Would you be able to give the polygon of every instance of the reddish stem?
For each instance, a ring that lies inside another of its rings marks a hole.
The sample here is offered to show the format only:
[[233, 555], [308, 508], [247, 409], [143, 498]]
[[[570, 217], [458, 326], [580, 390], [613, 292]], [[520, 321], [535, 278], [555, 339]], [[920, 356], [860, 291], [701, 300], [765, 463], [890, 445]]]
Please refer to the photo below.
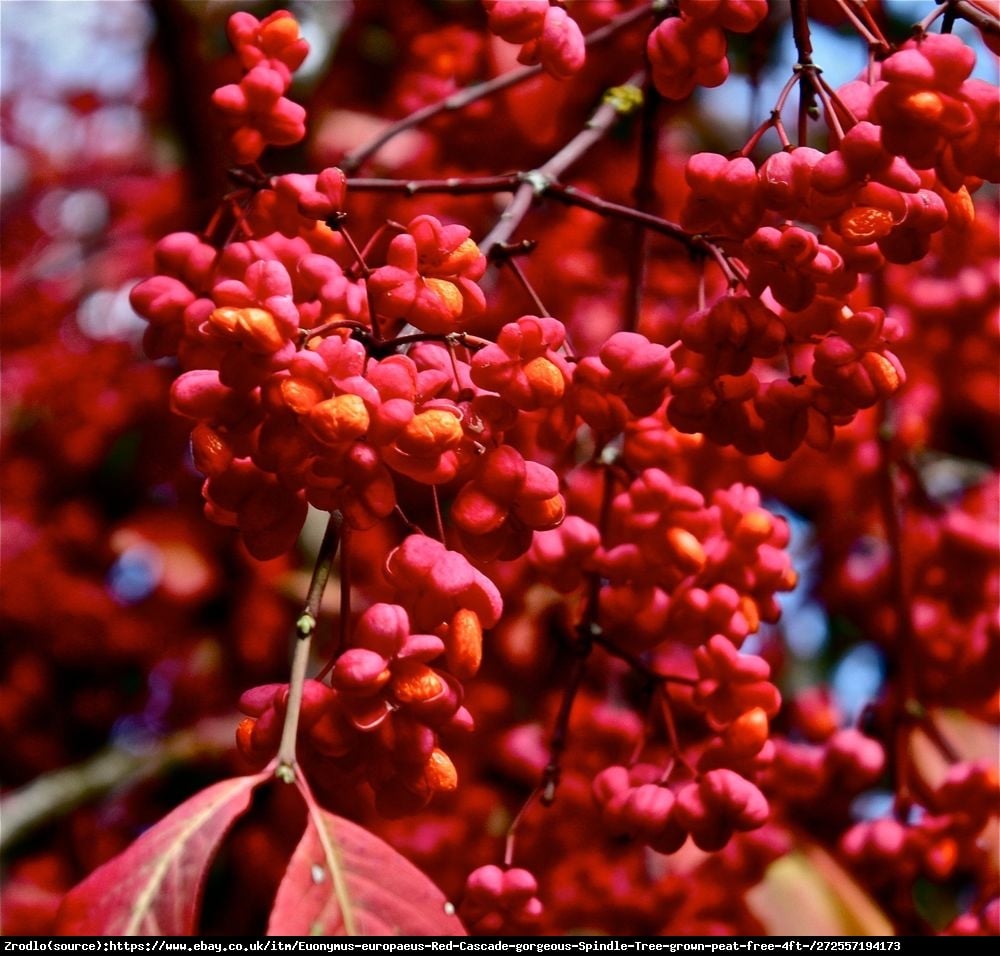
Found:
[[519, 283], [532, 301], [536, 315], [541, 316], [550, 316], [551, 314], [544, 305], [537, 291], [528, 279], [520, 265], [514, 257], [506, 256], [503, 260], [503, 264], [513, 272]]
[[344, 651], [347, 645], [351, 614], [351, 580], [348, 554], [349, 534], [349, 527], [345, 525], [342, 529], [340, 557], [340, 564], [339, 593], [340, 597], [338, 639], [336, 652], [337, 656]]
[[772, 129], [777, 129], [781, 122], [779, 111], [772, 111], [770, 117], [759, 125], [750, 135], [744, 145], [739, 152], [739, 156], [746, 157], [750, 155], [767, 132]]
[[569, 723], [574, 703], [585, 676], [592, 646], [592, 633], [590, 628], [580, 628], [578, 639], [573, 648], [575, 656], [569, 679], [564, 690], [549, 746], [549, 761], [543, 772], [540, 787], [540, 798], [543, 805], [548, 807], [554, 802], [556, 791], [561, 775], [561, 757], [567, 745], [569, 736]]
[[923, 720], [924, 710], [917, 698], [914, 639], [905, 564], [901, 521], [896, 493], [890, 439], [883, 436], [880, 440], [880, 458], [878, 476], [878, 491], [883, 525], [890, 553], [889, 587], [896, 618], [895, 634], [892, 646], [892, 657], [898, 679], [895, 696], [890, 701], [891, 710], [889, 739], [892, 745], [896, 795], [896, 816], [905, 821], [912, 805], [914, 768], [908, 749], [913, 727]]
[[594, 634], [593, 640], [613, 656], [625, 661], [631, 668], [651, 682], [660, 683], [671, 683], [694, 687], [698, 679], [681, 675], [664, 674], [655, 670], [647, 664], [638, 656], [614, 643], [611, 639], [602, 633]]
[[[637, 211], [646, 212], [654, 205], [656, 198], [654, 175], [658, 155], [659, 113], [662, 99], [648, 75], [644, 81], [639, 143], [639, 163], [633, 194]], [[639, 324], [646, 271], [647, 249], [647, 232], [640, 224], [636, 223], [633, 228], [632, 247], [628, 262], [628, 279], [624, 327], [626, 331], [635, 331]]]
[[980, 6], [971, 0], [951, 0], [950, 7], [956, 16], [973, 24], [982, 32], [994, 36], [1000, 36], [1000, 16]]
[[[822, 102], [828, 116], [831, 129], [837, 145], [843, 140], [845, 133], [833, 101], [832, 92], [827, 83], [817, 73], [814, 77], [814, 89]], [[846, 108], [843, 103], [838, 99], [839, 106]]]
[[871, 49], [883, 52], [889, 49], [889, 45], [867, 10], [863, 7], [861, 8], [862, 14], [869, 22], [865, 23], [854, 10], [851, 0], [836, 0], [837, 4], [859, 34], [864, 39]]
[[813, 49], [808, 14], [808, 0], [791, 0], [791, 16], [793, 37], [798, 59], [797, 67], [799, 82], [798, 145], [806, 145], [808, 120], [815, 107], [815, 97], [814, 66], [812, 58]]
[[661, 711], [664, 719], [664, 723], [673, 758], [679, 763], [694, 777], [699, 776], [696, 770], [689, 762], [682, 752], [670, 701], [668, 685], [662, 685], [660, 689]]
[[409, 180], [400, 180], [381, 178], [353, 178], [347, 180], [347, 188], [352, 191], [402, 192], [409, 196], [425, 193], [445, 193], [454, 195], [491, 193], [511, 191], [520, 183], [520, 175], [516, 173], [504, 175], [466, 178], [452, 177], [441, 179]]
[[842, 118], [849, 123], [849, 128], [853, 128], [859, 121], [857, 117], [832, 87], [819, 75], [817, 79], [819, 83], [821, 96], [838, 136], [842, 139], [844, 134]]
[[931, 742], [942, 755], [953, 764], [961, 761], [961, 756], [951, 742], [946, 738], [937, 724], [929, 714], [925, 714], [920, 723], [920, 727]]
[[446, 544], [446, 539], [444, 526], [437, 485], [431, 485], [432, 499], [438, 537], [442, 544]]
[[362, 276], [366, 281], [366, 295], [372, 334], [376, 342], [382, 341], [382, 335], [372, 297], [367, 281], [373, 271], [367, 264], [365, 256], [344, 225], [344, 214], [338, 214], [328, 221], [329, 227], [338, 230], [355, 259]]
[[[489, 256], [493, 248], [507, 243], [533, 205], [561, 175], [581, 158], [610, 131], [622, 114], [619, 104], [614, 97], [608, 97], [595, 112], [583, 130], [540, 167], [523, 174], [521, 184], [495, 226], [479, 244], [482, 251]], [[643, 73], [637, 73], [626, 82], [625, 86], [640, 86], [644, 79]]]
[[312, 329], [300, 330], [300, 340], [303, 345], [311, 339], [316, 337], [320, 337], [330, 332], [345, 329], [364, 335], [369, 334], [369, 327], [361, 323], [353, 320], [337, 319], [325, 323]]
[[791, 0], [791, 18], [794, 44], [797, 52], [798, 64], [803, 67], [813, 65], [812, 57], [813, 49], [811, 41], [811, 34], [808, 16], [808, 0]]
[[925, 17], [915, 26], [915, 30], [920, 33], [925, 33], [930, 27], [937, 20], [949, 10], [949, 4], [946, 2], [940, 4]]
[[691, 234], [678, 224], [658, 216], [623, 205], [605, 200], [572, 186], [564, 186], [558, 183], [552, 183], [544, 189], [546, 196], [569, 205], [579, 206], [607, 217], [620, 218], [640, 224], [651, 231], [667, 236], [687, 246], [691, 251], [703, 254], [708, 251], [708, 241], [703, 237]]

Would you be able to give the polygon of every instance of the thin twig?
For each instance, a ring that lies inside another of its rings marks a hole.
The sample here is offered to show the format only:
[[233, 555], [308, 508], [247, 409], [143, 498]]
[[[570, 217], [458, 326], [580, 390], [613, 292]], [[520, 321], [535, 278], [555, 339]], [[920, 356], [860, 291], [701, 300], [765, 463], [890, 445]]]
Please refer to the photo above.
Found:
[[525, 274], [522, 268], [515, 258], [511, 256], [506, 256], [503, 260], [504, 265], [511, 270], [526, 293], [532, 301], [536, 315], [546, 317], [551, 315], [542, 301], [540, 296]]
[[354, 257], [358, 268], [365, 283], [366, 297], [372, 334], [376, 342], [381, 341], [382, 336], [374, 306], [370, 285], [367, 281], [374, 270], [368, 266], [364, 252], [358, 246], [344, 225], [346, 217], [345, 213], [338, 213], [327, 221], [327, 225], [339, 232]]
[[749, 136], [744, 145], [739, 152], [740, 156], [746, 157], [750, 155], [767, 132], [774, 129], [779, 137], [783, 149], [788, 149], [791, 145], [784, 128], [779, 110], [774, 110], [767, 120], [763, 121]]
[[616, 644], [603, 633], [593, 635], [593, 640], [613, 656], [625, 661], [631, 668], [651, 682], [660, 683], [671, 683], [689, 686], [693, 686], [698, 683], [696, 678], [680, 675], [663, 674], [657, 671], [641, 660], [638, 656]]
[[661, 703], [661, 712], [664, 719], [664, 723], [673, 757], [694, 777], [698, 776], [697, 771], [686, 758], [682, 751], [671, 704], [668, 686], [664, 684], [660, 687], [659, 692]]
[[808, 0], [791, 0], [791, 14], [793, 38], [797, 53], [797, 66], [799, 81], [798, 146], [806, 145], [808, 119], [815, 106], [815, 86], [813, 74], [812, 45], [807, 9]]
[[[418, 126], [444, 112], [453, 112], [539, 75], [543, 70], [542, 65], [532, 65], [506, 73], [447, 96], [418, 110], [391, 124], [370, 142], [352, 151], [342, 158], [338, 165], [347, 173], [353, 172], [374, 155], [386, 144], [401, 133]], [[648, 3], [632, 10], [626, 11], [584, 37], [584, 43], [587, 48], [607, 40], [623, 29], [649, 15], [654, 4]]]
[[685, 245], [693, 252], [706, 252], [704, 239], [691, 234], [678, 224], [658, 216], [600, 198], [575, 187], [552, 183], [545, 191], [546, 196], [567, 204], [581, 207], [605, 216], [625, 219], [642, 225], [647, 229], [669, 237]]
[[679, 225], [663, 218], [636, 210], [630, 207], [610, 202], [572, 187], [566, 187], [554, 182], [546, 190], [546, 195], [569, 204], [580, 206], [603, 215], [622, 218], [643, 224], [648, 229], [676, 240], [684, 245], [696, 256], [708, 256], [715, 260], [730, 286], [734, 288], [743, 281], [724, 251], [711, 237], [687, 232]]
[[568, 742], [568, 726], [574, 702], [585, 675], [591, 647], [591, 628], [580, 627], [579, 640], [574, 646], [575, 658], [568, 682], [564, 690], [549, 746], [549, 759], [542, 772], [539, 782], [525, 800], [507, 830], [504, 851], [504, 865], [509, 868], [513, 861], [517, 832], [529, 809], [538, 800], [547, 807], [553, 803], [561, 774], [561, 756]]
[[435, 523], [438, 536], [442, 544], [447, 544], [442, 513], [437, 486], [432, 484], [431, 486], [431, 493], [435, 519]]
[[575, 700], [586, 674], [592, 642], [592, 628], [580, 628], [578, 642], [574, 646], [574, 661], [567, 684], [564, 690], [549, 746], [549, 762], [544, 769], [540, 789], [540, 798], [543, 806], [550, 806], [554, 801], [561, 774], [561, 757], [567, 745], [569, 736], [569, 722]]
[[347, 174], [359, 168], [389, 142], [400, 134], [418, 126], [443, 112], [456, 111], [477, 100], [486, 98], [535, 76], [542, 72], [541, 65], [533, 65], [509, 72], [427, 105], [392, 123], [371, 141], [342, 157], [338, 164]]
[[889, 45], [880, 31], [871, 29], [854, 10], [851, 0], [836, 0], [837, 4], [859, 34], [866, 42], [872, 50], [883, 52], [889, 49]]
[[349, 541], [350, 537], [348, 527], [344, 526], [341, 530], [341, 539], [339, 565], [339, 595], [340, 593], [337, 650], [337, 656], [346, 649], [351, 615], [351, 581], [349, 561]]
[[828, 115], [831, 132], [835, 141], [834, 145], [838, 145], [843, 140], [845, 133], [836, 109], [828, 86], [821, 76], [817, 75], [814, 78], [814, 90], [819, 97]]
[[[890, 702], [891, 710], [889, 738], [892, 742], [896, 817], [904, 822], [908, 817], [913, 798], [912, 775], [915, 770], [909, 752], [909, 741], [914, 725], [922, 721], [924, 710], [916, 695], [916, 658], [913, 652], [914, 636], [906, 568], [904, 562], [905, 549], [894, 477], [890, 438], [881, 435], [879, 442], [878, 496], [883, 526], [889, 550], [889, 579], [890, 599], [895, 609], [895, 632], [892, 647], [892, 660], [898, 675], [898, 693]], [[883, 428], [887, 413], [883, 406]]]
[[1000, 18], [986, 10], [978, 6], [970, 0], [951, 0], [951, 7], [957, 16], [973, 24], [982, 32], [996, 36], [1000, 36]]
[[[492, 247], [507, 243], [537, 199], [568, 169], [608, 133], [622, 115], [620, 104], [615, 97], [606, 97], [584, 129], [540, 167], [523, 175], [521, 184], [495, 226], [479, 244], [481, 250], [489, 257]], [[628, 80], [625, 86], [641, 86], [644, 80], [644, 73], [637, 73]]]
[[842, 139], [844, 134], [842, 119], [848, 123], [848, 128], [852, 128], [860, 122], [852, 109], [845, 103], [836, 90], [831, 87], [822, 76], [818, 74], [817, 78], [821, 96], [838, 136]]
[[505, 837], [504, 858], [504, 866], [508, 868], [513, 864], [515, 844], [517, 832], [527, 812], [539, 795], [540, 788], [536, 787], [522, 805], [509, 826]]
[[333, 559], [338, 547], [343, 519], [341, 512], [335, 510], [330, 516], [317, 556], [304, 608], [296, 623], [296, 639], [292, 663], [287, 706], [277, 758], [276, 776], [287, 783], [293, 782], [295, 778], [297, 732], [305, 678], [312, 638], [316, 625], [323, 593], [328, 580]]
[[200, 758], [217, 756], [231, 751], [235, 745], [234, 732], [238, 714], [203, 719], [193, 726], [136, 746], [108, 746], [81, 763], [44, 774], [19, 789], [7, 793], [0, 803], [0, 815], [3, 825], [0, 834], [0, 851], [5, 851], [42, 827], [113, 790], [122, 790], [167, 772], [173, 766], [187, 764]]
[[494, 193], [514, 190], [520, 182], [520, 175], [516, 173], [502, 175], [464, 178], [452, 177], [441, 179], [409, 180], [401, 180], [382, 178], [351, 178], [347, 180], [347, 187], [349, 191], [390, 192], [403, 192], [407, 197], [423, 193], [446, 193], [456, 195]]
[[[648, 75], [643, 85], [638, 157], [638, 169], [633, 193], [636, 210], [647, 213], [654, 205], [656, 198], [654, 182], [654, 174], [658, 153], [659, 116], [661, 97]], [[626, 331], [635, 331], [639, 324], [646, 271], [647, 247], [647, 231], [637, 222], [633, 227], [632, 247], [628, 262], [628, 276], [624, 327]]]

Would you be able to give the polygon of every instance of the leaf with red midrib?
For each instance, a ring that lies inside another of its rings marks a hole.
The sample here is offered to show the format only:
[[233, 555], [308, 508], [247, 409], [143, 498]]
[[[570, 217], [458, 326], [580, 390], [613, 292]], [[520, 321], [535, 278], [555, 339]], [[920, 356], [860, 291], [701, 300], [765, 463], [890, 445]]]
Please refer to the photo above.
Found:
[[56, 930], [61, 935], [129, 936], [134, 935], [194, 935], [202, 892], [209, 866], [220, 843], [237, 818], [247, 810], [254, 788], [270, 776], [266, 773], [225, 780], [199, 792], [142, 835], [122, 853], [100, 867], [66, 895], [58, 914]]
[[355, 824], [331, 814], [312, 804], [306, 830], [294, 853], [278, 891], [268, 924], [267, 935], [420, 936], [467, 935], [459, 919], [448, 911], [444, 895], [424, 874], [379, 838]]

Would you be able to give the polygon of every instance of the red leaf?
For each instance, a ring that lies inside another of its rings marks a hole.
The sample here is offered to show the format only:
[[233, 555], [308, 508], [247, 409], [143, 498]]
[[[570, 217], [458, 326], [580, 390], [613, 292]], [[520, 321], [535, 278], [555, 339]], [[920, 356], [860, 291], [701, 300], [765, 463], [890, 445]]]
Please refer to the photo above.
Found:
[[199, 792], [142, 835], [122, 853], [94, 871], [64, 898], [57, 920], [57, 932], [62, 935], [194, 935], [202, 892], [209, 866], [222, 839], [238, 817], [248, 809], [253, 789], [271, 775], [266, 772], [257, 775], [225, 780]]
[[467, 935], [460, 921], [447, 910], [444, 895], [425, 875], [382, 840], [357, 825], [311, 805], [306, 831], [297, 847], [277, 893], [268, 926], [268, 935], [419, 936]]

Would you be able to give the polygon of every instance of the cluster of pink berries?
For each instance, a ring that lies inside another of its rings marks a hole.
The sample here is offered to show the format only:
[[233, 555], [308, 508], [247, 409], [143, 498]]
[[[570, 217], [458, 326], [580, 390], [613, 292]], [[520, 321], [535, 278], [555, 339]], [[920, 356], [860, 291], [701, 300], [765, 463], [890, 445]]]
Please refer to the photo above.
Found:
[[677, 4], [678, 15], [663, 20], [648, 36], [647, 47], [653, 81], [660, 94], [671, 99], [686, 99], [697, 86], [716, 87], [722, 84], [729, 74], [725, 31], [749, 33], [767, 16], [768, 8], [767, 0], [680, 0]]
[[[680, 228], [691, 250], [713, 254], [731, 283], [727, 294], [674, 321], [661, 342], [631, 330], [610, 335], [588, 355], [574, 355], [565, 324], [550, 315], [486, 314], [486, 258], [466, 226], [426, 214], [382, 225], [360, 248], [347, 233], [348, 182], [339, 168], [270, 178], [243, 169], [251, 186], [230, 209], [232, 230], [216, 243], [186, 233], [169, 236], [156, 248], [159, 274], [135, 287], [132, 304], [149, 322], [147, 350], [180, 362], [172, 407], [194, 423], [191, 444], [210, 518], [238, 528], [253, 556], [268, 559], [292, 548], [311, 506], [343, 515], [349, 531], [384, 531], [384, 592], [345, 627], [326, 679], [305, 682], [297, 756], [322, 799], [346, 778], [373, 790], [376, 809], [388, 818], [412, 812], [458, 786], [449, 742], [472, 727], [463, 684], [480, 670], [484, 630], [499, 624], [503, 605], [490, 562], [525, 559], [509, 571], [568, 594], [574, 650], [586, 655], [598, 647], [647, 681], [664, 714], [661, 729], [651, 717], [631, 760], [604, 755], [587, 773], [595, 810], [608, 831], [669, 855], [690, 841], [703, 851], [721, 851], [768, 822], [774, 800], [794, 809], [812, 800], [853, 797], [880, 779], [887, 756], [877, 741], [831, 723], [802, 742], [771, 736], [782, 703], [766, 657], [740, 651], [747, 637], [780, 617], [777, 595], [795, 587], [787, 524], [764, 507], [759, 491], [740, 483], [719, 483], [705, 496], [669, 466], [704, 437], [748, 454], [787, 459], [802, 445], [827, 450], [837, 427], [897, 393], [906, 377], [894, 349], [903, 324], [862, 299], [846, 304], [865, 273], [923, 258], [935, 233], [968, 226], [976, 180], [995, 175], [997, 128], [965, 46], [951, 37], [920, 37], [875, 68], [875, 83], [850, 83], [827, 103], [835, 148], [788, 147], [757, 166], [747, 157], [700, 153], [689, 159]], [[265, 147], [298, 141], [303, 118], [283, 95], [307, 50], [289, 13], [261, 20], [237, 14], [229, 29], [247, 76], [214, 98], [234, 123], [233, 144], [239, 163], [253, 164]], [[955, 858], [978, 860], [970, 843], [995, 803], [996, 784], [978, 768], [960, 764], [930, 797], [917, 828], [886, 820], [859, 824], [843, 838], [845, 857], [875, 869], [898, 854], [912, 871], [950, 879]], [[913, 606], [914, 652], [964, 678], [991, 658], [982, 598], [996, 576], [969, 574], [975, 608], [963, 637], [928, 541], [958, 566], [984, 556], [984, 542], [956, 517], [912, 547], [911, 560], [930, 582]], [[751, 32], [769, 13], [766, 0], [681, 0], [647, 37], [652, 80], [660, 94], [677, 100], [728, 75], [726, 31]], [[586, 46], [578, 23], [550, 0], [484, 0], [490, 30], [554, 77], [566, 77], [583, 67]], [[526, 869], [486, 866], [470, 875], [459, 911], [476, 932], [531, 926], [541, 912], [536, 879]], [[264, 765], [279, 746], [290, 688], [270, 683], [244, 693], [238, 746], [251, 761]], [[438, 538], [420, 532], [403, 510], [416, 495], [433, 507]], [[554, 746], [541, 763], [554, 786]]]
[[488, 16], [490, 30], [505, 41], [522, 45], [518, 57], [519, 62], [529, 65], [540, 64], [548, 74], [558, 78], [566, 78], [580, 70], [585, 63], [586, 51], [583, 36], [579, 26], [562, 7], [545, 0], [482, 0]]
[[[419, 810], [434, 794], [455, 790], [458, 775], [440, 740], [472, 730], [473, 718], [463, 706], [462, 680], [475, 676], [481, 662], [483, 629], [492, 627], [500, 617], [502, 601], [495, 585], [460, 554], [424, 535], [411, 535], [387, 557], [386, 575], [400, 603], [377, 602], [366, 609], [354, 627], [349, 643], [336, 658], [328, 685], [316, 680], [306, 681], [300, 727], [300, 758], [321, 792], [346, 776], [373, 787], [377, 809], [388, 817]], [[253, 763], [265, 764], [278, 747], [288, 695], [287, 684], [257, 686], [242, 696], [241, 707], [247, 715], [237, 732], [240, 749]]]
[[280, 9], [261, 21], [250, 14], [242, 12], [232, 15], [228, 25], [229, 37], [246, 73], [239, 83], [222, 86], [213, 94], [213, 101], [231, 124], [231, 146], [238, 163], [254, 162], [268, 145], [288, 146], [298, 142], [305, 136], [305, 110], [284, 95], [291, 85], [292, 73], [302, 64], [309, 50], [308, 43], [299, 36], [299, 24], [289, 12]]

